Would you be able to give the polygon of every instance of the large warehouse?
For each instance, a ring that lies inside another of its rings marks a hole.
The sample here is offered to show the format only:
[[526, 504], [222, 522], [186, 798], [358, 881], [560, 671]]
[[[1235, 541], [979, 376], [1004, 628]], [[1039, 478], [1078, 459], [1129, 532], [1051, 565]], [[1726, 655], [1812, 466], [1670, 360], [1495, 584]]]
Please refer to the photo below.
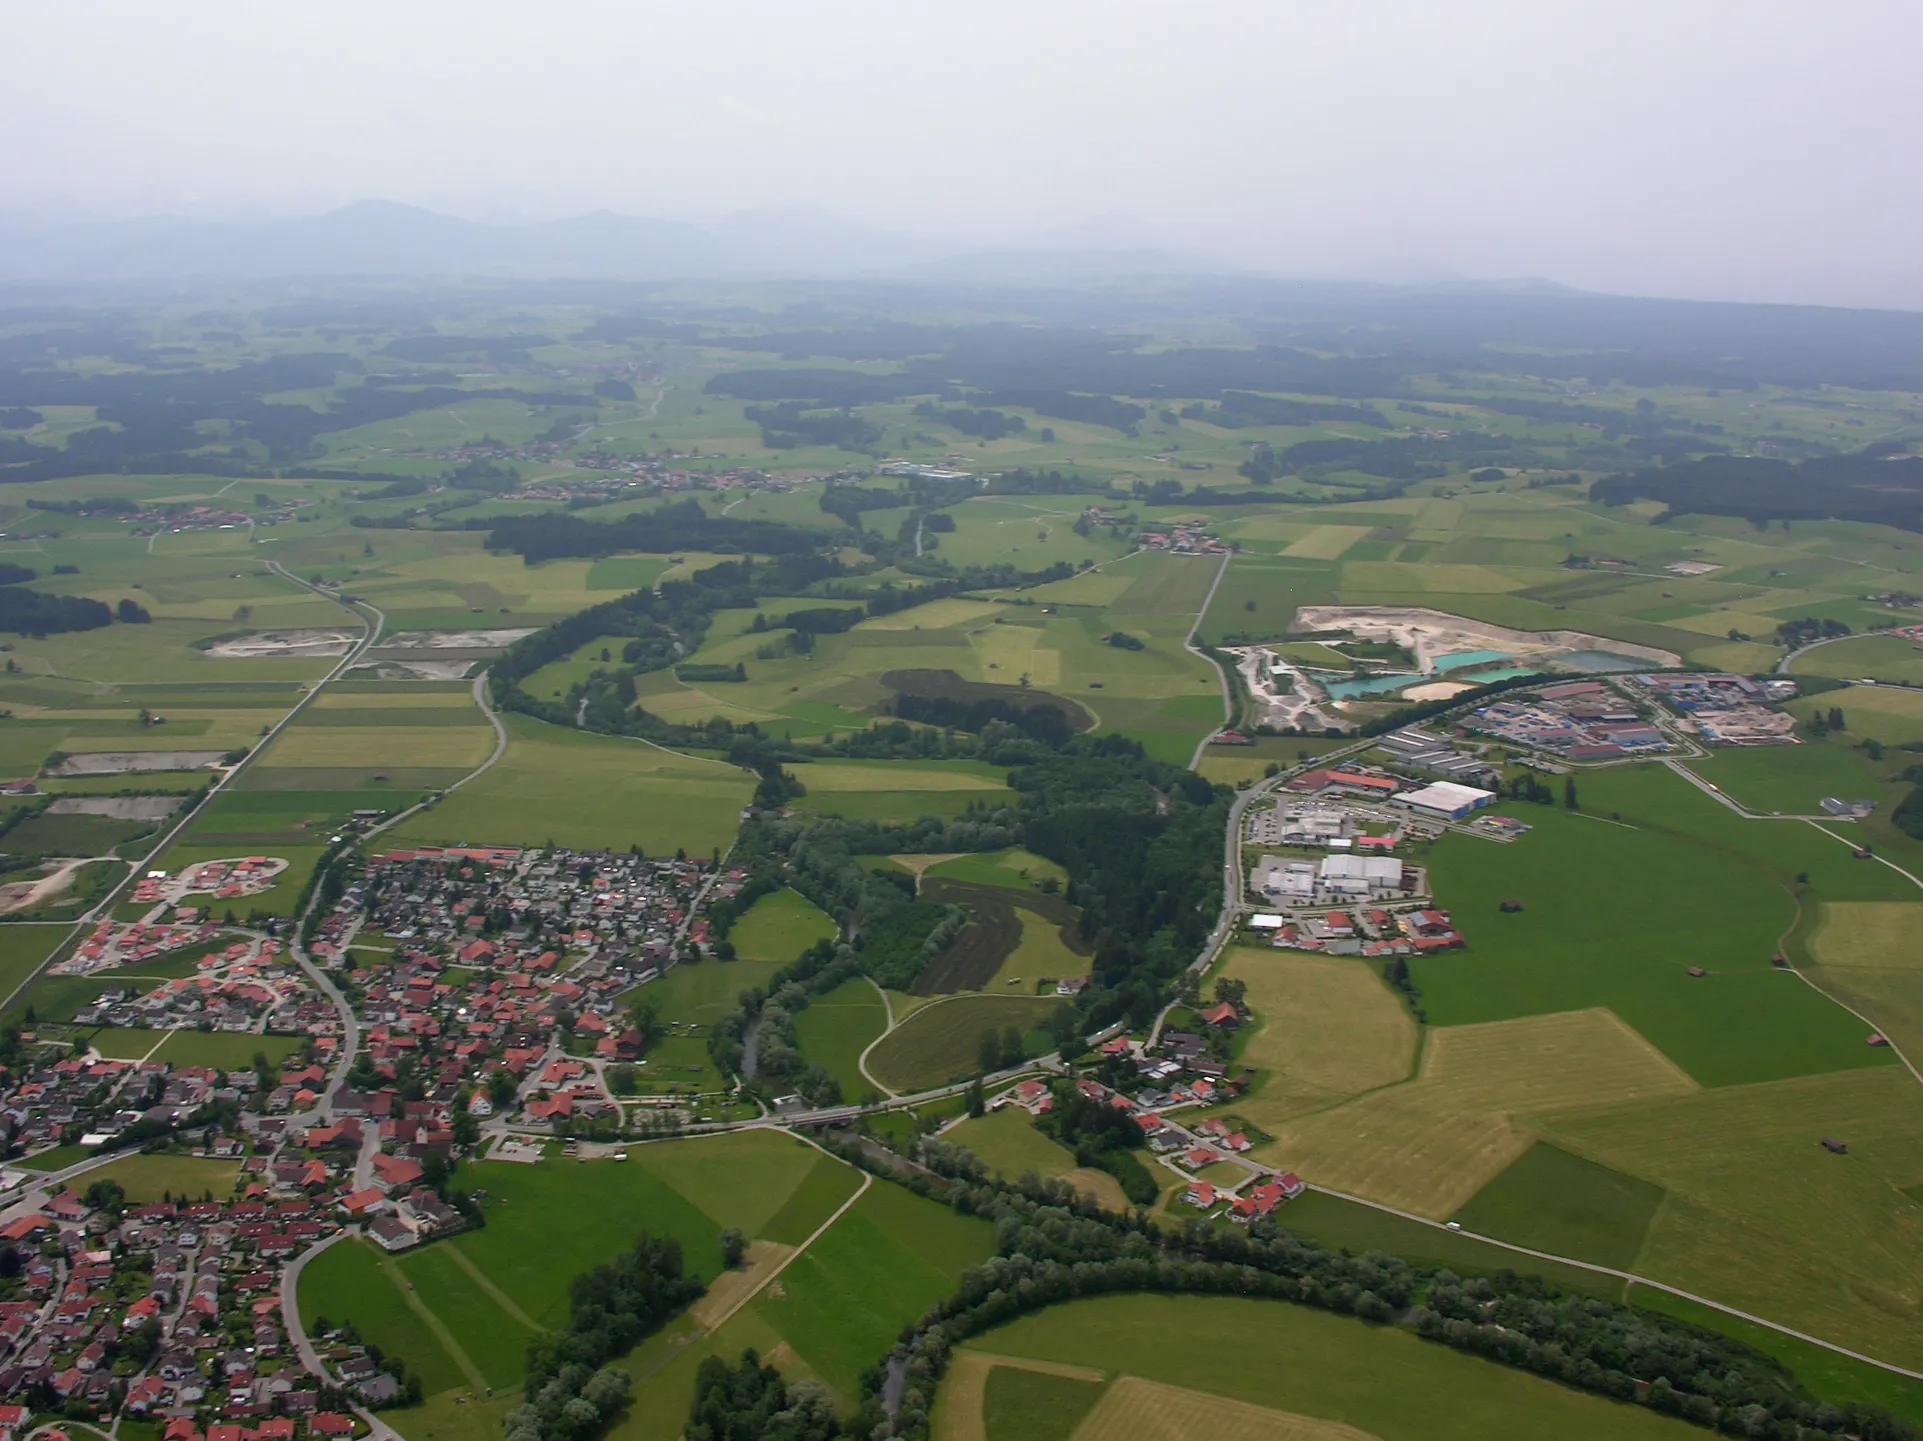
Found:
[[1396, 795], [1392, 803], [1450, 819], [1460, 819], [1494, 802], [1497, 798], [1496, 793], [1451, 782], [1438, 782], [1421, 789]]

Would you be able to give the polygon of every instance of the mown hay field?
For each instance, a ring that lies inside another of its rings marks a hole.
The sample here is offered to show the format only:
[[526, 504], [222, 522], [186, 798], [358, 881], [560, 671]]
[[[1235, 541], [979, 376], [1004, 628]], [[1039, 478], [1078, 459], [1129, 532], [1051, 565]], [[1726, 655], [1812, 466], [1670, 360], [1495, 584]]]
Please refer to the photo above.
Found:
[[[1636, 1270], [1897, 1364], [1923, 1367], [1923, 1203], [1923, 1091], [1905, 1069], [1891, 1067], [1712, 1090], [1531, 1118], [1537, 1131], [1568, 1151], [1660, 1187], [1669, 1194], [1651, 1224]], [[1825, 1135], [1846, 1143], [1848, 1154], [1835, 1156], [1818, 1143]]]
[[1824, 904], [1809, 948], [1815, 964], [1806, 971], [1818, 987], [1866, 1015], [1913, 1063], [1923, 1059], [1923, 902], [1843, 902]]
[[1409, 1078], [1415, 1059], [1419, 1030], [1401, 1002], [1366, 962], [1241, 946], [1231, 951], [1221, 974], [1247, 985], [1246, 1001], [1256, 1017], [1256, 1029], [1241, 1046], [1240, 1061], [1266, 1074], [1259, 1090], [1240, 1104], [1239, 1109], [1268, 1131], [1290, 1118]]
[[1594, 1009], [1513, 1021], [1437, 1029], [1430, 1034], [1415, 1080], [1367, 1093], [1352, 1101], [1268, 1127], [1277, 1139], [1258, 1149], [1260, 1157], [1299, 1172], [1314, 1183], [1443, 1220], [1526, 1151], [1535, 1138], [1534, 1119], [1548, 1113], [1693, 1094], [1698, 1088], [1690, 1078], [1607, 1010]]

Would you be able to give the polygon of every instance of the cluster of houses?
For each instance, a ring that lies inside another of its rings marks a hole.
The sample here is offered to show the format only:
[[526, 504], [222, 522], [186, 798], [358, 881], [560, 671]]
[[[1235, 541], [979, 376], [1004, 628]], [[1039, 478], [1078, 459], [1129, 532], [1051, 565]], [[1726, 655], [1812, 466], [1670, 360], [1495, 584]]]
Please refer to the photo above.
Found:
[[[497, 956], [546, 951], [583, 951], [632, 975], [629, 984], [650, 978], [672, 965], [682, 933], [697, 946], [706, 937], [707, 921], [691, 914], [714, 870], [705, 860], [645, 857], [637, 854], [546, 849], [420, 847], [374, 857], [328, 919], [333, 945], [349, 925], [365, 925], [421, 951], [433, 951], [454, 959], [476, 940], [488, 941]], [[741, 875], [722, 878], [721, 887], [741, 885]]]
[[640, 491], [664, 492], [765, 490], [786, 491], [800, 478], [775, 476], [752, 466], [714, 470], [693, 470], [676, 467], [673, 461], [698, 458], [695, 453], [652, 455], [617, 452], [597, 447], [575, 452], [573, 436], [556, 439], [539, 439], [516, 445], [485, 439], [431, 452], [435, 458], [458, 463], [481, 461], [534, 463], [544, 466], [564, 465], [581, 474], [543, 479], [517, 490], [517, 496], [562, 500], [588, 499], [611, 500]]
[[110, 919], [100, 923], [72, 954], [49, 967], [49, 973], [81, 975], [101, 970], [154, 962], [189, 946], [208, 946], [219, 937], [219, 927], [210, 923], [180, 924], [117, 923]]
[[196, 975], [161, 980], [142, 993], [133, 983], [105, 987], [91, 1004], [76, 1011], [75, 1023], [85, 1026], [141, 1027], [159, 1030], [186, 1028], [260, 1034], [275, 1033], [319, 1037], [339, 1037], [342, 1022], [334, 1006], [316, 989], [296, 964], [282, 957], [277, 941], [242, 939], [200, 958]]
[[[290, 864], [284, 857], [249, 856], [210, 860], [193, 865], [174, 876], [163, 870], [149, 870], [137, 882], [131, 900], [135, 903], [159, 906], [178, 902], [190, 895], [209, 895], [218, 901], [230, 901], [261, 893], [271, 887]], [[198, 918], [198, 911], [176, 913], [176, 920], [190, 921]]]
[[1666, 733], [1646, 716], [1642, 706], [1614, 686], [1598, 681], [1578, 681], [1547, 687], [1533, 694], [1501, 699], [1478, 709], [1465, 722], [1470, 728], [1507, 742], [1573, 761], [1597, 761], [1664, 752], [1672, 748]]
[[282, 496], [250, 511], [203, 505], [174, 505], [141, 507], [130, 511], [80, 510], [78, 514], [106, 514], [128, 523], [134, 536], [212, 529], [232, 529], [288, 523], [296, 519], [295, 511], [312, 504], [307, 499]]
[[[1199, 1209], [1245, 1224], [1269, 1215], [1306, 1188], [1295, 1174], [1277, 1173], [1248, 1157], [1256, 1142], [1222, 1116], [1210, 1114], [1189, 1125], [1184, 1113], [1220, 1104], [1240, 1093], [1240, 1085], [1213, 1056], [1206, 1037], [1192, 1033], [1166, 1030], [1152, 1047], [1123, 1035], [1112, 1036], [1098, 1047], [1106, 1062], [1131, 1064], [1144, 1084], [1131, 1096], [1086, 1076], [1074, 1083], [1085, 1098], [1126, 1111], [1142, 1130], [1149, 1149], [1161, 1164], [1187, 1180], [1185, 1200]], [[1200, 1023], [1217, 1031], [1234, 1030], [1245, 1018], [1238, 1006], [1224, 1001], [1199, 1013]]]
[[156, 1202], [96, 1210], [71, 1191], [53, 1195], [39, 1211], [0, 1226], [0, 1245], [18, 1262], [18, 1285], [0, 1306], [0, 1394], [35, 1412], [76, 1405], [103, 1419], [115, 1413], [162, 1423], [170, 1441], [299, 1441], [303, 1437], [349, 1438], [357, 1428], [321, 1376], [303, 1367], [281, 1313], [281, 1266], [288, 1257], [336, 1232], [339, 1222], [308, 1198], [272, 1199], [255, 1183], [241, 1199]]
[[1216, 536], [1200, 526], [1176, 523], [1163, 530], [1142, 530], [1137, 533], [1137, 542], [1143, 548], [1151, 550], [1163, 550], [1181, 554], [1219, 555], [1227, 553], [1229, 547]]
[[[287, 1112], [315, 1102], [324, 1074], [318, 1066], [286, 1070], [277, 1077], [263, 1077], [250, 1070], [219, 1071], [208, 1067], [174, 1066], [159, 1060], [131, 1060], [67, 1055], [30, 1062], [5, 1078], [5, 1093], [0, 1095], [0, 1120], [12, 1145], [28, 1153], [70, 1142], [101, 1146], [140, 1127], [166, 1129], [181, 1125], [210, 1105], [254, 1106], [261, 1113]], [[37, 1054], [44, 1058], [52, 1053], [42, 1047]]]
[[1673, 723], [1681, 729], [1695, 732], [1707, 744], [1718, 746], [1748, 746], [1798, 743], [1795, 716], [1773, 708], [1773, 703], [1794, 697], [1798, 692], [1797, 682], [1788, 678], [1755, 678], [1725, 674], [1657, 674], [1634, 675], [1624, 681], [1661, 703], [1678, 718]]
[[1395, 910], [1372, 908], [1294, 914], [1258, 913], [1250, 917], [1249, 927], [1259, 935], [1268, 935], [1274, 947], [1343, 955], [1357, 955], [1372, 959], [1436, 953], [1465, 945], [1448, 912], [1428, 906]]

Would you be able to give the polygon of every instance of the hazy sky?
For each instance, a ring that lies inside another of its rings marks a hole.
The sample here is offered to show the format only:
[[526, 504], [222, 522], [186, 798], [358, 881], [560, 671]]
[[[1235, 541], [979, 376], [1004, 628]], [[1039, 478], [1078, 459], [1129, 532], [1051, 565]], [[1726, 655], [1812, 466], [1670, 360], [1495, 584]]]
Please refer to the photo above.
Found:
[[1169, 239], [1265, 268], [1320, 273], [1399, 262], [1645, 293], [1923, 305], [1923, 106], [1917, 93], [1923, 5], [1874, 0], [1815, 6], [1804, 0], [1450, 0], [1322, 0], [1184, 0], [768, 0], [574, 0], [549, 6], [499, 0], [89, 1], [6, 7], [6, 82], [0, 94], [0, 210], [73, 202], [93, 215], [299, 213], [375, 196], [455, 210], [551, 216], [595, 208], [684, 217], [796, 204], [939, 237], [997, 243], [1119, 212]]

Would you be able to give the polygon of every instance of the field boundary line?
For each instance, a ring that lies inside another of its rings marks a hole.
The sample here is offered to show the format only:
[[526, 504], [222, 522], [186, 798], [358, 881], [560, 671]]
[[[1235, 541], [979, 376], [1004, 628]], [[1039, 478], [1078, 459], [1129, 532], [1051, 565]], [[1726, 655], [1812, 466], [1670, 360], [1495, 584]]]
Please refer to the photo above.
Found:
[[480, 765], [442, 789], [435, 800], [425, 799], [375, 826], [361, 836], [356, 848], [362, 848], [376, 836], [429, 809], [435, 803], [489, 770], [503, 758], [509, 745], [509, 738], [503, 722], [486, 697], [487, 669], [476, 676], [471, 698], [492, 726], [496, 737], [494, 751]]
[[[1876, 1034], [1882, 1036], [1884, 1044], [1918, 1083], [1923, 1086], [1923, 1074], [1891, 1037], [1880, 1023], [1828, 991], [1784, 954], [1789, 971], [1824, 998], [1850, 1014], [1870, 1028]], [[1923, 889], [1923, 882], [1903, 868], [1878, 856], [1872, 856], [1903, 875], [1913, 883]], [[1839, 836], [1812, 821], [1813, 828], [1855, 848], [1853, 843]], [[1811, 940], [1819, 933], [1812, 931]], [[1804, 950], [1810, 949], [1805, 943]]]
[[537, 1334], [545, 1329], [536, 1322], [458, 1247], [448, 1246], [443, 1249], [457, 1267], [461, 1269], [511, 1318], [523, 1324]]
[[[846, 1213], [872, 1187], [874, 1176], [866, 1171], [861, 1171], [862, 1184], [803, 1243], [771, 1269], [758, 1285], [742, 1296], [708, 1328], [708, 1334], [715, 1334], [737, 1313], [771, 1284], [797, 1259], [802, 1255]], [[796, 1134], [781, 1127], [771, 1127], [791, 1135]], [[823, 1150], [823, 1155], [833, 1154]]]
[[[1193, 623], [1183, 643], [1184, 649], [1200, 657], [1215, 671], [1223, 706], [1223, 727], [1234, 720], [1234, 695], [1232, 684], [1224, 667], [1206, 654], [1195, 644], [1197, 634], [1233, 561], [1234, 552], [1225, 553], [1217, 574], [1196, 615]], [[1209, 736], [1205, 734], [1198, 742], [1188, 767], [1192, 771], [1197, 770], [1208, 746]]]
[[407, 1306], [418, 1315], [460, 1371], [474, 1391], [484, 1394], [492, 1390], [477, 1366], [456, 1338], [446, 1322], [431, 1309], [407, 1280], [392, 1257], [379, 1257], [379, 1268], [394, 1286]]
[[1543, 1251], [1449, 1225], [1418, 1214], [1310, 1182], [1306, 1189], [1423, 1225], [1428, 1228], [1490, 1245], [1510, 1252], [1639, 1285], [1683, 1299], [1845, 1357], [1909, 1379], [1923, 1381], [1923, 1372], [1884, 1361], [1676, 1286], [1616, 1268]]
[[879, 995], [884, 1006], [885, 1024], [883, 1032], [873, 1040], [857, 1055], [857, 1071], [888, 1100], [896, 1100], [900, 1094], [881, 1082], [867, 1067], [867, 1059], [870, 1052], [900, 1024], [894, 1016], [892, 1004], [885, 991], [871, 976], [863, 976]]

